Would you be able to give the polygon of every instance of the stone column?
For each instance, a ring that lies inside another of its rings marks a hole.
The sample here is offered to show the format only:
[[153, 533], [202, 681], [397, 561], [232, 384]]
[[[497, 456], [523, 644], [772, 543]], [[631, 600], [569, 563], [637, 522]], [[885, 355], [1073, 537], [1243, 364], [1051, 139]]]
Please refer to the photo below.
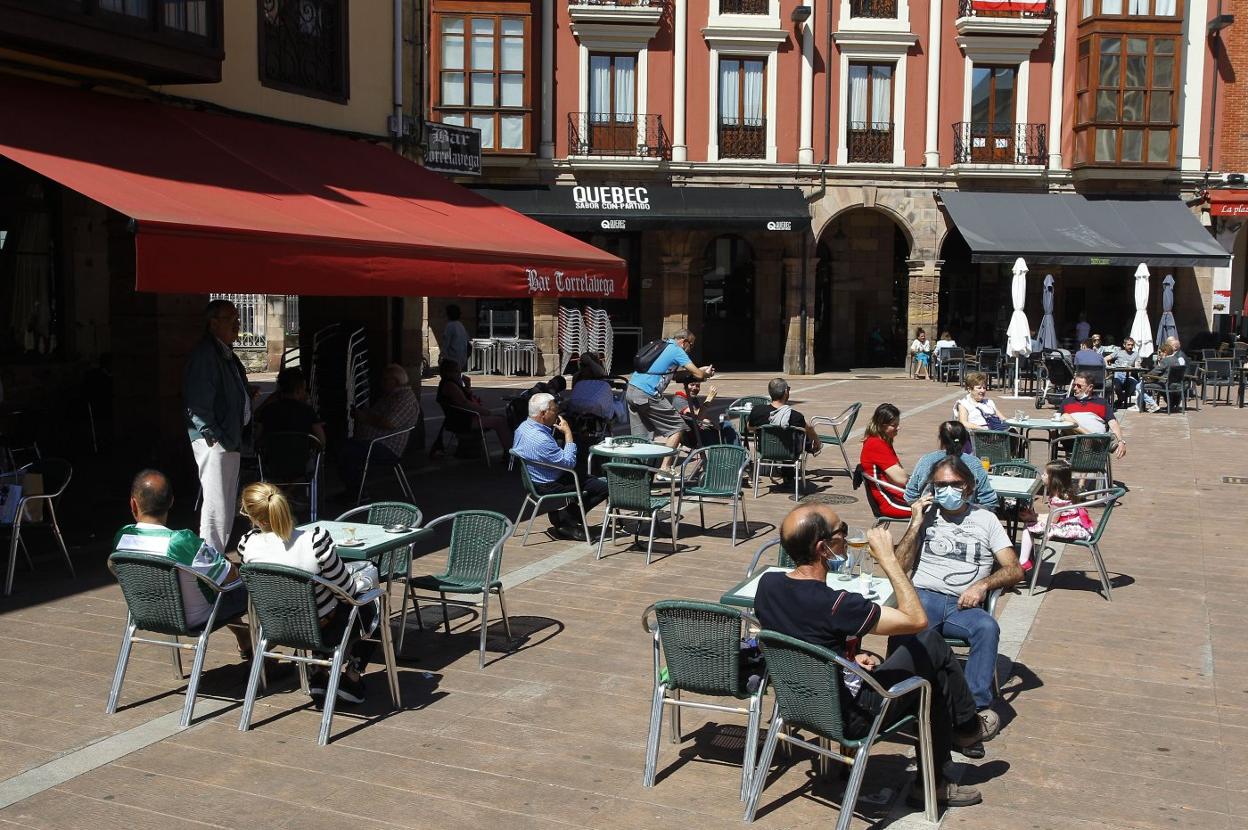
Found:
[[[802, 302], [801, 281], [802, 258], [798, 257], [784, 257], [783, 262], [785, 282], [784, 312], [785, 326], [785, 337], [783, 371], [785, 375], [798, 375], [801, 370], [801, 306]], [[808, 256], [806, 263], [806, 283], [805, 302], [807, 311], [805, 340], [806, 372], [811, 375], [815, 372], [814, 357], [814, 323], [813, 314], [815, 295], [815, 268], [817, 259]]]
[[661, 336], [665, 337], [678, 330], [686, 328], [690, 325], [690, 275], [692, 258], [687, 256], [662, 256], [661, 260], [662, 272], [662, 329]]
[[783, 339], [778, 334], [786, 327], [787, 315], [780, 306], [782, 255], [778, 250], [773, 254], [763, 250], [756, 250], [754, 281], [755, 302], [753, 331], [747, 334], [753, 338], [755, 362], [770, 368], [783, 365], [785, 347]]
[[558, 371], [560, 362], [558, 342], [558, 299], [554, 297], [534, 297], [532, 301], [533, 327], [533, 338], [540, 356], [540, 363], [536, 370], [536, 375], [550, 375]]
[[285, 348], [286, 294], [267, 294], [266, 299], [266, 327], [267, 365], [268, 371], [279, 371], [281, 367], [281, 361]]
[[939, 309], [939, 292], [942, 261], [917, 259], [906, 262], [909, 267], [906, 338], [912, 338], [915, 330], [920, 326], [927, 330], [929, 341], [934, 342], [938, 335], [937, 328]]

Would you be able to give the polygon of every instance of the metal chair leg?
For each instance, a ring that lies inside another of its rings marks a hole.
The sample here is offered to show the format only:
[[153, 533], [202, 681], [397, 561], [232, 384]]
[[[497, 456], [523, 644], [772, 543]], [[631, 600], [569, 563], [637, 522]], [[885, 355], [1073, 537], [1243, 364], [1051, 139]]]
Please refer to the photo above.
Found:
[[498, 587], [497, 593], [499, 601], [500, 611], [503, 619], [505, 634], [510, 644], [513, 638], [510, 626], [509, 617], [506, 610], [504, 596], [504, 591], [502, 587]]
[[52, 529], [70, 570], [71, 578], [76, 578], [75, 570], [62, 536], [56, 516], [54, 501], [48, 500], [47, 504], [50, 516]]
[[656, 530], [657, 509], [650, 514], [650, 524], [647, 546], [646, 565], [651, 564], [653, 543]]
[[329, 672], [320, 730], [318, 736], [318, 746], [325, 746], [328, 742], [336, 700], [336, 694], [340, 683], [346, 646], [356, 619], [356, 609], [352, 609], [352, 615], [344, 632], [343, 639], [334, 652]]
[[479, 659], [479, 669], [484, 669], [485, 665], [485, 658], [489, 619], [488, 616], [488, 600], [490, 592], [487, 587], [482, 593], [482, 598], [480, 628]]
[[771, 726], [766, 737], [760, 757], [754, 770], [743, 818], [748, 823], [754, 820], [758, 801], [761, 795], [779, 737], [780, 732], [784, 727], [784, 721], [777, 711], [773, 713]]
[[4, 592], [5, 597], [11, 594], [15, 571], [17, 552], [21, 529], [20, 524], [21, 511], [19, 510], [10, 529], [10, 553]]
[[656, 683], [653, 693], [649, 733], [648, 731], [643, 782], [643, 786], [648, 788], [653, 787], [656, 773], [658, 751], [662, 728], [664, 700], [666, 687], [664, 683]]
[[1095, 563], [1098, 569], [1107, 600], [1112, 602], [1111, 589], [1111, 585], [1101, 552], [1097, 543], [1092, 543], [1090, 549]]
[[196, 696], [206, 654], [209, 638], [211, 631], [207, 625], [197, 641], [190, 674], [186, 691], [186, 697], [179, 723], [179, 728], [187, 728], [192, 720]]
[[[602, 554], [607, 535], [608, 525], [611, 520], [611, 515], [610, 504], [608, 504], [604, 517], [602, 529], [597, 547], [595, 558], [596, 561], [601, 559]], [[614, 543], [614, 526], [612, 526], [612, 540]]]
[[133, 643], [131, 639], [134, 635], [137, 628], [132, 616], [128, 614], [127, 622], [123, 632], [123, 640], [118, 656], [106, 706], [106, 714], [114, 714], [116, 710], [119, 696], [123, 683]]
[[747, 723], [747, 732], [744, 751], [740, 796], [742, 802], [747, 799], [757, 757], [758, 733], [762, 702], [760, 695], [750, 698], [750, 708]]
[[682, 736], [681, 729], [680, 706], [681, 694], [679, 689], [671, 690], [671, 696], [667, 702], [669, 709], [670, 726], [669, 737], [669, 742], [673, 744], [679, 744]]
[[444, 592], [439, 591], [440, 600], [443, 612], [445, 632], [445, 634], [449, 636], [450, 632], [449, 617], [449, 612], [445, 594]]
[[176, 646], [180, 641], [177, 635], [171, 637], [171, 642], [176, 645], [171, 650], [171, 659], [175, 676], [179, 681], [185, 678], [185, 674], [181, 659], [181, 649]]
[[254, 649], [251, 667], [238, 729], [245, 733], [249, 728], [259, 685], [264, 653], [267, 649], [267, 640], [264, 636], [262, 626], [257, 626], [257, 636], [256, 645]]
[[401, 707], [400, 692], [398, 681], [395, 650], [389, 624], [389, 618], [390, 612], [388, 600], [388, 593], [382, 597], [382, 612], [383, 620], [380, 630], [383, 654], [389, 689], [392, 702], [396, 709]]

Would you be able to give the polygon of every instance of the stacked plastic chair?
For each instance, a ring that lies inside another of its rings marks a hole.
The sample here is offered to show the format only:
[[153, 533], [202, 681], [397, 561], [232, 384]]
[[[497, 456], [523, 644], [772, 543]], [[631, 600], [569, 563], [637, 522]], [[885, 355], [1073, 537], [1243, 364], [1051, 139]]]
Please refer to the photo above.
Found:
[[602, 309], [587, 308], [584, 312], [584, 326], [585, 336], [582, 351], [588, 351], [603, 355], [603, 364], [609, 374], [612, 364], [614, 335], [610, 318], [606, 311]]
[[560, 355], [560, 364], [559, 373], [563, 374], [570, 362], [584, 351], [583, 320], [581, 311], [575, 308], [559, 306], [558, 344]]
[[352, 333], [348, 339], [346, 354], [346, 371], [345, 375], [346, 391], [346, 413], [348, 429], [348, 435], [353, 435], [354, 426], [353, 409], [359, 407], [367, 407], [371, 399], [369, 376], [368, 353], [365, 330], [361, 327]]

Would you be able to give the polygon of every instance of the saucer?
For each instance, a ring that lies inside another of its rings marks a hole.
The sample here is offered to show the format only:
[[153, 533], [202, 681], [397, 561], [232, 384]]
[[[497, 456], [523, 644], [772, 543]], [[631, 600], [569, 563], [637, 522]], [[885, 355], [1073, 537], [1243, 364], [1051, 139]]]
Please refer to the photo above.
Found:
[[335, 546], [350, 547], [360, 547], [365, 544], [363, 540], [356, 539], [351, 541], [335, 541]]

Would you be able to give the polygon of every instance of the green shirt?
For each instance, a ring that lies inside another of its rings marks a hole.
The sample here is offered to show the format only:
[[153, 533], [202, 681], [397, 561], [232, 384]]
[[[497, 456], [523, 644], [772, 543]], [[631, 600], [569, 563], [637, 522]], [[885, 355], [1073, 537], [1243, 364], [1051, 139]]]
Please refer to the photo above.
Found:
[[[174, 530], [155, 524], [139, 523], [125, 526], [115, 536], [113, 548], [117, 550], [163, 555], [220, 585], [226, 581], [230, 568], [229, 561], [190, 530]], [[185, 573], [178, 573], [188, 621], [193, 627], [205, 622], [218, 595], [209, 586]]]

